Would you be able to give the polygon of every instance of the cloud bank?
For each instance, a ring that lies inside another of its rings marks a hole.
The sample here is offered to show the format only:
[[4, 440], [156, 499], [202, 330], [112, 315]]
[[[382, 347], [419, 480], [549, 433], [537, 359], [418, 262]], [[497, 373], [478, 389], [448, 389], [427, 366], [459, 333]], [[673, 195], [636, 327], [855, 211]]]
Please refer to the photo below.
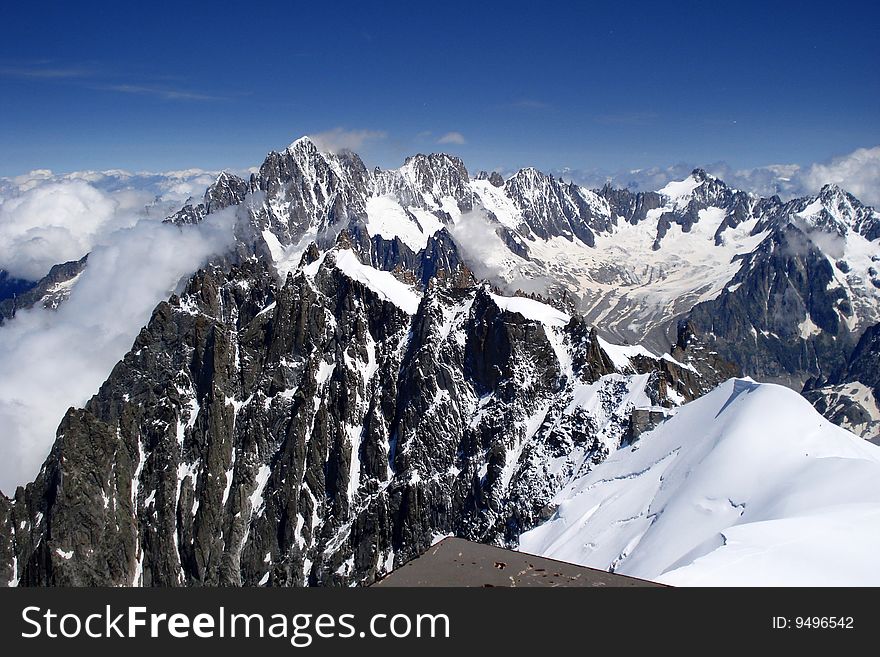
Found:
[[492, 221], [482, 209], [476, 209], [463, 213], [453, 226], [448, 228], [452, 238], [464, 256], [475, 276], [479, 279], [490, 280], [508, 295], [519, 292], [546, 294], [553, 282], [550, 278], [539, 275], [526, 262], [511, 254], [499, 233], [499, 226]]
[[0, 414], [0, 491], [13, 494], [15, 486], [34, 479], [53, 442], [58, 424], [69, 406], [81, 406], [96, 392], [116, 363], [126, 354], [141, 327], [146, 324], [155, 306], [170, 295], [205, 259], [231, 245], [235, 208], [230, 208], [198, 226], [177, 227], [146, 218], [104, 235], [102, 244], [93, 248], [87, 266], [73, 288], [69, 299], [55, 311], [36, 308], [21, 312], [0, 331]]
[[880, 206], [880, 145], [872, 148], [861, 148], [845, 156], [835, 158], [824, 164], [814, 164], [805, 171], [802, 176], [805, 186], [811, 189], [817, 189], [827, 183], [835, 183], [841, 186], [861, 200], [875, 206]]
[[319, 150], [334, 153], [346, 150], [356, 151], [363, 146], [366, 142], [384, 139], [387, 135], [384, 131], [364, 130], [348, 130], [338, 127], [331, 130], [314, 134], [308, 135], [315, 144]]
[[466, 143], [466, 140], [462, 133], [456, 131], [452, 131], [446, 133], [439, 138], [437, 142], [439, 144], [451, 144], [462, 145]]
[[[880, 145], [870, 148], [860, 148], [848, 154], [833, 158], [825, 162], [804, 166], [796, 164], [777, 164], [747, 169], [735, 169], [723, 162], [700, 165], [705, 170], [723, 180], [732, 187], [766, 196], [776, 194], [785, 199], [817, 193], [827, 183], [838, 184], [865, 203], [876, 207], [880, 206]], [[561, 169], [552, 172], [589, 188], [597, 188], [607, 183], [620, 187], [627, 187], [635, 191], [658, 190], [671, 181], [684, 179], [697, 165], [686, 163], [680, 163], [669, 166], [612, 172], [596, 169], [587, 170]]]
[[86, 171], [57, 176], [48, 170], [37, 170], [21, 176], [0, 179], [0, 269], [6, 269], [11, 275], [28, 280], [38, 280], [55, 264], [78, 259], [105, 241], [108, 236], [123, 228], [131, 227], [142, 217], [161, 219], [192, 195], [201, 193], [214, 179], [214, 174], [195, 169], [165, 174], [133, 174], [122, 171], [100, 172]]

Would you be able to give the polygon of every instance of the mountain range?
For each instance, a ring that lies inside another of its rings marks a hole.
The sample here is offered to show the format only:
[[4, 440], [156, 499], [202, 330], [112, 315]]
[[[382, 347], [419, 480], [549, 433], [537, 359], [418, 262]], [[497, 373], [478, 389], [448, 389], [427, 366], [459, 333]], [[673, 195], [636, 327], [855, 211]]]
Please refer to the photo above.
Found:
[[[703, 503], [712, 519], [668, 557], [638, 561], [635, 542], [694, 526], [692, 514], [650, 510], [657, 498], [632, 487], [640, 519], [631, 533], [603, 530], [627, 518], [615, 492], [583, 495], [605, 476], [629, 480], [640, 457], [655, 475], [663, 448], [682, 455], [677, 496], [722, 436], [729, 459], [763, 462], [749, 440], [776, 403], [820, 431], [781, 439], [776, 449], [798, 454], [804, 440], [834, 443], [835, 457], [852, 452], [856, 470], [875, 460], [879, 426], [880, 213], [833, 184], [816, 195], [787, 201], [740, 192], [702, 170], [650, 193], [605, 187], [591, 190], [530, 168], [504, 178], [496, 172], [469, 173], [461, 159], [447, 154], [414, 155], [397, 170], [368, 169], [353, 152], [326, 153], [305, 137], [267, 158], [248, 178], [226, 172], [164, 220], [182, 233], [213, 222], [230, 221], [233, 247], [209, 260], [158, 307], [93, 397], [65, 414], [37, 479], [0, 499], [0, 582], [24, 585], [346, 585], [371, 583], [446, 535], [524, 548], [656, 578], [713, 556], [734, 523], [760, 521], [740, 511], [767, 490], [741, 486], [729, 505]], [[85, 253], [34, 282], [0, 274], [0, 319], [11, 325], [19, 312], [64, 305], [89, 262]], [[824, 446], [807, 459], [816, 476], [794, 477], [782, 468], [768, 473], [801, 490], [852, 476], [848, 469], [820, 469]], [[858, 525], [877, 512], [869, 495], [863, 507], [841, 510]], [[596, 543], [599, 560], [566, 546]], [[794, 506], [767, 517], [780, 521], [802, 512]], [[606, 511], [596, 516], [582, 505], [592, 497]], [[697, 490], [714, 501], [722, 493]]]

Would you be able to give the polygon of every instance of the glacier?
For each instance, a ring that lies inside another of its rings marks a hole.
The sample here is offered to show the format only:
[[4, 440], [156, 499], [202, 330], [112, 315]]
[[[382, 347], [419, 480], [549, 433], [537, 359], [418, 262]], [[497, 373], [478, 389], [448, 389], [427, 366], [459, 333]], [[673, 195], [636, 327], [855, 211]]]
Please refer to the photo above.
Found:
[[708, 394], [679, 408], [673, 417], [629, 446], [619, 449], [585, 475], [574, 480], [553, 498], [558, 510], [549, 521], [521, 535], [519, 550], [674, 585], [701, 586], [878, 586], [880, 578], [876, 557], [880, 542], [880, 449], [823, 419], [799, 394], [779, 385], [757, 383], [749, 379], [731, 379]]

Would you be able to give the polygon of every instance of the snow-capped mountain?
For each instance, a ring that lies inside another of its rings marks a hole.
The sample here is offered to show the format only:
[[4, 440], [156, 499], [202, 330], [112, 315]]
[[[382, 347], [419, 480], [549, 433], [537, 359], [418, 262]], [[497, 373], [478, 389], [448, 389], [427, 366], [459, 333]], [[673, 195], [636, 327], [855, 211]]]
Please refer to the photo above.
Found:
[[694, 369], [638, 348], [609, 346], [580, 320], [532, 299], [499, 296], [483, 285], [438, 282], [423, 294], [390, 274], [364, 264], [343, 242], [329, 251], [307, 250], [302, 268], [277, 283], [263, 261], [249, 260], [226, 271], [216, 266], [197, 273], [183, 295], [160, 305], [129, 353], [83, 410], [71, 410], [62, 421], [54, 450], [36, 481], [2, 505], [4, 579], [29, 584], [322, 584], [367, 582], [429, 546], [438, 535], [455, 534], [488, 541], [514, 541], [522, 528], [538, 523], [549, 498], [585, 462], [600, 461], [633, 435], [632, 417], [658, 422], [675, 404], [701, 394], [703, 382]]
[[0, 268], [0, 324], [12, 317], [15, 311], [36, 306], [55, 307], [64, 300], [84, 266], [86, 256], [92, 248], [103, 243], [115, 232], [132, 226], [140, 220], [159, 221], [177, 209], [195, 194], [201, 197], [206, 187], [215, 185], [218, 174], [197, 169], [159, 173], [134, 173], [121, 170], [97, 171], [81, 171], [65, 174], [56, 174], [47, 170], [36, 170], [17, 177], [0, 177], [0, 259], [9, 270]]
[[745, 373], [800, 386], [808, 377], [826, 375], [839, 366], [864, 329], [880, 320], [880, 214], [831, 184], [815, 196], [783, 203], [732, 189], [701, 170], [656, 192], [634, 194], [626, 190], [588, 190], [531, 169], [521, 170], [505, 181], [483, 175], [470, 180], [462, 162], [451, 155], [413, 156], [398, 170], [368, 172], [355, 154], [323, 154], [305, 137], [280, 153], [272, 153], [249, 182], [225, 174], [209, 189], [204, 203], [172, 217], [176, 222], [199, 220], [212, 207], [248, 204], [253, 232], [258, 232], [282, 273], [293, 269], [309, 241], [327, 247], [344, 226], [350, 230], [357, 249], [370, 264], [384, 270], [408, 269], [424, 284], [440, 270], [463, 264], [507, 293], [537, 292], [581, 314], [605, 336], [618, 342], [640, 343], [662, 353], [676, 343], [680, 323], [685, 321], [728, 360], [740, 366]]
[[875, 558], [880, 542], [880, 486], [880, 449], [829, 423], [795, 392], [774, 384], [759, 384], [747, 379], [733, 379], [679, 410], [672, 418], [566, 486], [551, 502], [557, 508], [551, 520], [521, 536], [520, 550], [677, 585], [741, 586], [876, 585], [880, 580]]
[[[847, 368], [859, 337], [879, 320], [877, 213], [835, 187], [788, 203], [736, 191], [701, 170], [656, 192], [586, 189], [527, 168], [504, 180], [496, 174], [470, 176], [461, 159], [446, 154], [414, 155], [397, 170], [368, 170], [352, 152], [325, 153], [306, 137], [267, 158], [247, 179], [223, 172], [197, 202], [189, 201], [165, 220], [182, 231], [234, 217], [234, 247], [192, 275], [174, 296], [161, 303], [94, 397], [61, 418], [56, 442], [36, 480], [0, 501], [0, 581], [27, 584], [368, 584], [446, 534], [516, 546], [520, 535], [554, 514], [556, 501], [601, 463], [678, 421], [672, 412], [741, 372], [814, 388], [851, 382]], [[60, 296], [77, 293], [74, 268], [45, 285]], [[42, 292], [27, 302], [51, 304]]]
[[816, 378], [809, 380], [805, 386], [804, 394], [822, 414], [836, 424], [876, 443], [880, 443], [880, 409], [877, 404], [880, 399], [880, 324], [867, 328], [844, 366], [835, 371], [827, 378]]
[[35, 283], [18, 279], [9, 279], [5, 271], [0, 273], [7, 283], [0, 299], [0, 325], [13, 318], [19, 309], [42, 305], [46, 308], [54, 309], [68, 297], [79, 276], [85, 268], [88, 256], [84, 255], [82, 259], [56, 265], [52, 267], [46, 276]]

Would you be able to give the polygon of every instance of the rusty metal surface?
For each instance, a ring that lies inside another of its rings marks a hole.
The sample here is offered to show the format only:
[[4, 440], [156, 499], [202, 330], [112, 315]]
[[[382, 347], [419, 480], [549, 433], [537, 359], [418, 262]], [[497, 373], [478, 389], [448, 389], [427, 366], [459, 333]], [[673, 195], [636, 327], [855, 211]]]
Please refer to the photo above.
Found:
[[433, 546], [421, 556], [405, 564], [372, 586], [421, 587], [652, 587], [663, 586], [656, 583], [509, 550], [456, 538], [446, 538]]

